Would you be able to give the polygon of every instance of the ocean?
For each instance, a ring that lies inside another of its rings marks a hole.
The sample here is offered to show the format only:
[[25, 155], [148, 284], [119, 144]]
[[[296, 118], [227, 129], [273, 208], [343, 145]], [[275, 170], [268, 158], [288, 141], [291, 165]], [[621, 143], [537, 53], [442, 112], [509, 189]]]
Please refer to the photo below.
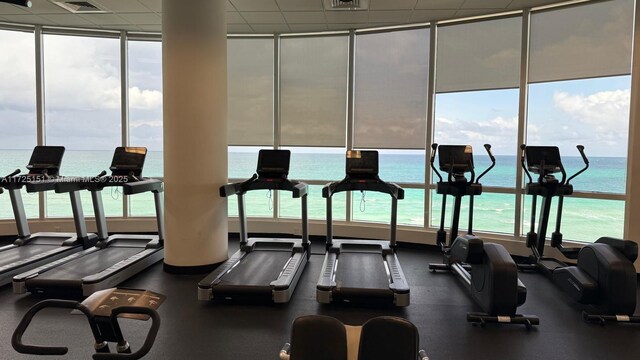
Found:
[[[622, 237], [624, 222], [624, 201], [575, 198], [568, 197], [565, 201], [562, 223], [562, 230], [565, 239], [592, 242], [601, 236]], [[424, 226], [425, 203], [424, 194], [425, 160], [424, 154], [380, 153], [380, 176], [384, 181], [415, 184], [416, 188], [405, 188], [405, 199], [398, 202], [398, 224], [406, 226]], [[475, 198], [474, 230], [513, 235], [515, 227], [515, 194], [485, 193]], [[590, 157], [590, 169], [573, 181], [576, 191], [624, 194], [626, 185], [626, 159], [613, 157]], [[344, 154], [299, 152], [293, 151], [289, 179], [340, 180], [344, 175]], [[60, 174], [71, 176], [91, 176], [109, 168], [112, 151], [76, 151], [66, 150]], [[361, 193], [352, 193], [351, 220], [388, 224], [390, 217], [390, 200], [388, 195], [369, 192]], [[496, 156], [497, 166], [482, 179], [484, 186], [511, 188], [515, 186], [515, 168], [519, 165], [516, 156]], [[257, 152], [233, 152], [229, 153], [229, 178], [245, 179], [255, 172]], [[273, 195], [268, 191], [254, 191], [245, 196], [247, 215], [253, 217], [268, 217], [273, 215]], [[0, 175], [8, 174], [17, 168], [24, 170], [32, 150], [0, 150]], [[47, 217], [72, 217], [68, 195], [48, 193], [46, 197]], [[325, 200], [321, 196], [322, 185], [310, 185], [308, 202], [310, 219], [325, 219]], [[150, 193], [130, 197], [130, 216], [154, 216], [153, 198]], [[122, 193], [115, 188], [106, 190], [102, 193], [107, 217], [123, 216]], [[300, 218], [300, 201], [283, 192], [279, 197], [279, 216], [285, 218]], [[158, 177], [163, 173], [162, 152], [149, 151], [143, 176]], [[343, 192], [333, 198], [334, 220], [346, 220], [346, 197]], [[24, 192], [23, 197], [28, 218], [38, 218], [38, 195]], [[441, 197], [432, 190], [430, 212], [431, 226], [438, 227], [440, 218]], [[0, 195], [0, 219], [12, 219], [13, 215], [7, 193]], [[569, 175], [584, 166], [580, 157], [563, 157]], [[530, 196], [524, 196], [522, 234], [529, 230]], [[82, 198], [85, 216], [94, 216], [89, 192], [82, 192]], [[459, 228], [467, 229], [468, 200], [464, 200]], [[488, 165], [488, 159], [483, 155], [475, 158], [475, 166], [480, 174]], [[229, 199], [229, 215], [237, 215], [237, 201]], [[555, 200], [548, 233], [552, 233], [555, 222]], [[450, 221], [452, 198], [449, 197], [447, 227]]]

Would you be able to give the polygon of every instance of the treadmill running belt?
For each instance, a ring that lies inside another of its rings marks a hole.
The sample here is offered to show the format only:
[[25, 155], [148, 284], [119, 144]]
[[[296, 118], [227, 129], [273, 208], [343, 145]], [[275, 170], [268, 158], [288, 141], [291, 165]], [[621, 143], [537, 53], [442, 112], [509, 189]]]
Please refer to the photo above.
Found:
[[35, 280], [80, 280], [85, 277], [99, 272], [115, 264], [120, 261], [128, 258], [144, 250], [144, 248], [125, 248], [121, 247], [113, 248], [107, 247], [69, 262], [56, 267], [39, 275]]
[[338, 265], [336, 271], [335, 281], [338, 289], [343, 288], [374, 289], [380, 289], [389, 290], [389, 280], [384, 263], [384, 259], [380, 253], [371, 253], [343, 252], [338, 257]]
[[291, 251], [258, 251], [254, 250], [245, 256], [236, 267], [222, 277], [220, 284], [229, 285], [258, 286], [268, 286], [273, 281], [277, 279], [284, 266], [291, 256]]
[[[27, 245], [21, 246], [4, 251], [0, 252], [0, 267], [13, 263], [17, 261], [23, 260], [28, 258], [53, 249], [60, 247], [60, 245], [47, 245], [29, 244]], [[72, 247], [69, 247], [70, 250]]]

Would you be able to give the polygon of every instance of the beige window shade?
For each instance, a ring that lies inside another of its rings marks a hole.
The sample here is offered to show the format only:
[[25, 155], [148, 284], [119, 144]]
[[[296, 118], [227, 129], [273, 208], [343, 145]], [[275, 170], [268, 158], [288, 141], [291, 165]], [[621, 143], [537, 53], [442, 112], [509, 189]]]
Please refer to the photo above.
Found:
[[533, 13], [531, 19], [530, 59], [529, 82], [540, 82], [588, 78], [629, 74], [631, 70], [631, 42], [634, 8], [632, 0], [613, 0]]
[[281, 146], [314, 146], [341, 147], [345, 146], [348, 57], [348, 36], [325, 36], [323, 37], [298, 37], [281, 39], [281, 110]]
[[228, 123], [229, 145], [242, 145], [265, 146], [273, 145], [273, 78], [274, 40], [269, 38], [262, 39], [228, 39], [228, 65]]
[[427, 93], [429, 65], [429, 28], [412, 30], [360, 35], [356, 36], [355, 71], [355, 94], [354, 147], [359, 148], [394, 149], [424, 149], [426, 136]]
[[436, 89], [437, 93], [463, 91], [514, 88], [519, 86], [522, 22], [521, 17], [494, 19], [462, 24], [442, 26], [438, 28]]

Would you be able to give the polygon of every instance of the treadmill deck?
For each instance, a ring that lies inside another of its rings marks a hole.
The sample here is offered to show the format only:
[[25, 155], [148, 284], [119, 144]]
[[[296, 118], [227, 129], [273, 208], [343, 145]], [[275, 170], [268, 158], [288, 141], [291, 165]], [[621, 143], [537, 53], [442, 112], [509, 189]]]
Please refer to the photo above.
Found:
[[262, 238], [250, 238], [245, 245], [198, 284], [199, 292], [199, 299], [204, 300], [241, 298], [252, 299], [269, 299], [275, 302], [288, 302], [307, 261], [307, 253], [303, 247], [301, 239]]

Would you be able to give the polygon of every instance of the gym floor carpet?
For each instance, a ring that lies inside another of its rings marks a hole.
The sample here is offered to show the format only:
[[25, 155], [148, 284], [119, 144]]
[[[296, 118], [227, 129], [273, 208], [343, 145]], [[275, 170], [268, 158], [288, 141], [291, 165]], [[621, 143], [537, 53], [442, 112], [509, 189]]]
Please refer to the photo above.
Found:
[[[441, 256], [435, 248], [400, 247], [398, 255], [411, 289], [411, 305], [406, 308], [357, 306], [353, 305], [321, 305], [315, 301], [315, 287], [323, 260], [324, 247], [322, 241], [314, 241], [311, 259], [289, 304], [214, 304], [197, 300], [197, 283], [204, 275], [187, 276], [166, 274], [159, 263], [124, 283], [123, 287], [144, 288], [164, 294], [168, 297], [159, 310], [162, 322], [158, 337], [147, 359], [276, 359], [283, 343], [288, 341], [291, 323], [298, 315], [321, 314], [335, 317], [347, 324], [358, 325], [373, 317], [384, 315], [400, 316], [411, 320], [419, 328], [421, 345], [432, 360], [485, 359], [533, 360], [598, 359], [640, 359], [640, 325], [609, 324], [604, 327], [584, 323], [581, 318], [581, 308], [566, 296], [541, 274], [521, 273], [520, 277], [528, 289], [527, 302], [519, 309], [519, 313], [539, 315], [541, 324], [528, 332], [523, 326], [491, 324], [484, 328], [473, 326], [466, 321], [466, 312], [480, 310], [467, 294], [466, 290], [453, 274], [428, 272], [428, 262], [441, 262]], [[64, 359], [89, 359], [93, 351], [93, 341], [85, 317], [69, 315], [67, 311], [50, 309], [40, 313], [25, 336], [24, 341], [44, 345], [67, 346], [70, 350]], [[10, 285], [0, 288], [0, 359], [40, 359], [45, 357], [19, 355], [13, 350], [10, 343], [12, 333], [25, 311], [39, 300], [31, 296], [14, 295]], [[122, 320], [122, 328], [134, 351], [141, 344], [149, 323], [132, 320]], [[237, 241], [230, 241], [229, 254], [237, 249]]]

